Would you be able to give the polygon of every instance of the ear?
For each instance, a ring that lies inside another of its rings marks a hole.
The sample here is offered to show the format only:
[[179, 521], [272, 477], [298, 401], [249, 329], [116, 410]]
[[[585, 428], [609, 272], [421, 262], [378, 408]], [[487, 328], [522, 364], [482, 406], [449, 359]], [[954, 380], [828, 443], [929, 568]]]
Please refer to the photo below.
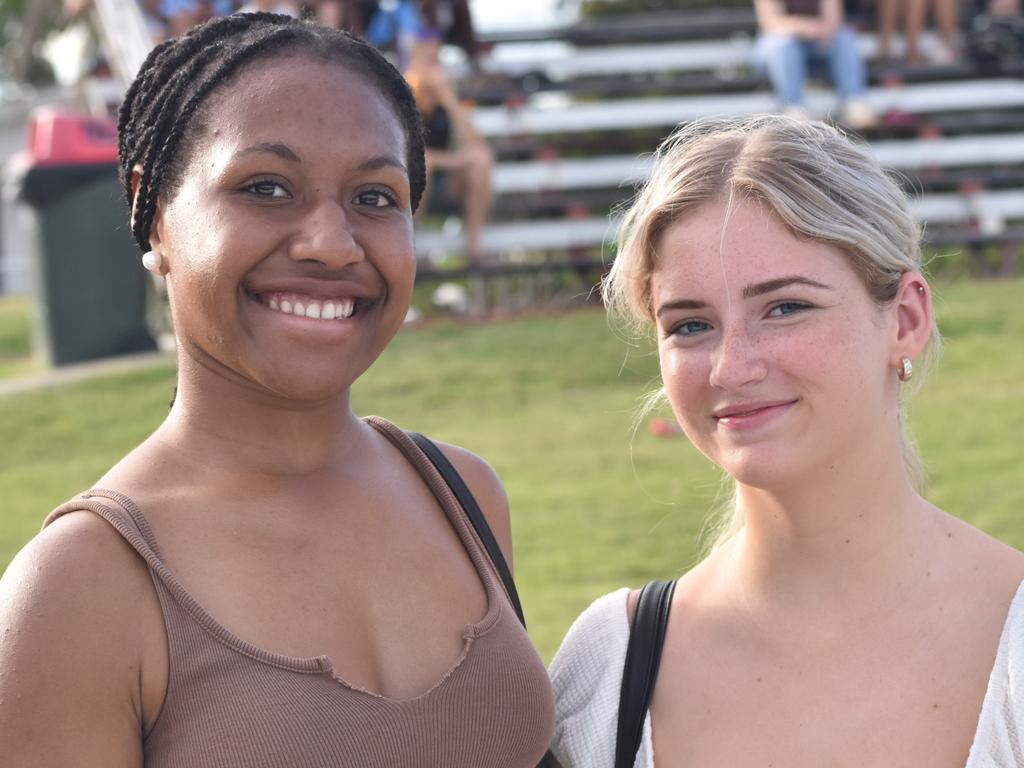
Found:
[[921, 274], [915, 271], [903, 274], [894, 302], [896, 317], [896, 335], [891, 353], [891, 366], [898, 367], [903, 356], [914, 359], [922, 353], [931, 337], [933, 324], [932, 297], [929, 285]]
[[133, 229], [135, 224], [137, 196], [142, 173], [142, 165], [136, 164], [132, 170], [130, 179], [131, 197], [131, 201], [130, 222]]
[[[158, 199], [154, 217], [150, 227], [149, 239], [151, 250], [156, 253], [161, 255], [161, 265], [160, 272], [161, 276], [165, 276], [169, 270], [166, 257], [161, 248], [162, 240], [161, 236], [162, 228], [162, 205], [160, 200]], [[142, 173], [142, 165], [134, 165], [130, 180], [132, 198], [131, 215], [131, 224], [133, 229], [135, 228], [137, 195]]]

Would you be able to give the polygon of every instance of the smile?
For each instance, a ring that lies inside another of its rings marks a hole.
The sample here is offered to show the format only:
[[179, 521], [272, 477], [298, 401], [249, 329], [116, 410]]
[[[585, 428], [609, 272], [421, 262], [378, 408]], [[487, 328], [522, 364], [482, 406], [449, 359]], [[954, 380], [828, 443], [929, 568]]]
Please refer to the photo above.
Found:
[[787, 411], [797, 400], [788, 400], [786, 401], [779, 401], [751, 403], [721, 408], [714, 412], [713, 417], [718, 425], [728, 429], [739, 430], [750, 429], [761, 426], [773, 420]]
[[258, 294], [255, 298], [264, 306], [275, 312], [322, 321], [335, 321], [347, 319], [357, 312], [359, 301], [351, 297], [326, 298], [294, 293], [275, 293]]

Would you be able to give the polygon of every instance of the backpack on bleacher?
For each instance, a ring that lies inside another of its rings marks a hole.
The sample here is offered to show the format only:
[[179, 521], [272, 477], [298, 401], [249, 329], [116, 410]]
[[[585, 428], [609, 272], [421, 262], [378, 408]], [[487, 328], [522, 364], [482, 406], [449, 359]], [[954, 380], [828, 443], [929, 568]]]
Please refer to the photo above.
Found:
[[986, 15], [978, 15], [974, 20], [966, 36], [966, 51], [968, 59], [985, 75], [1024, 75], [1024, 19], [1017, 17], [994, 17]]

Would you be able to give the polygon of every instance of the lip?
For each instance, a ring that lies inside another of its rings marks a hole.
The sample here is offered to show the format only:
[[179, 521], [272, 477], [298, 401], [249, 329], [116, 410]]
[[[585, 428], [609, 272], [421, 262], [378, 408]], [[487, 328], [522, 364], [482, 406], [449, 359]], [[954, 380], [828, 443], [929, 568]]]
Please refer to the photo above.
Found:
[[742, 430], [751, 429], [762, 426], [778, 418], [788, 411], [798, 400], [773, 400], [771, 401], [755, 401], [744, 403], [731, 404], [715, 410], [712, 415], [717, 424], [724, 428], [734, 430]]
[[321, 300], [340, 299], [354, 299], [358, 303], [369, 303], [379, 298], [379, 293], [357, 281], [297, 277], [272, 280], [246, 281], [244, 288], [247, 293], [258, 298], [266, 294], [291, 294], [310, 297]]

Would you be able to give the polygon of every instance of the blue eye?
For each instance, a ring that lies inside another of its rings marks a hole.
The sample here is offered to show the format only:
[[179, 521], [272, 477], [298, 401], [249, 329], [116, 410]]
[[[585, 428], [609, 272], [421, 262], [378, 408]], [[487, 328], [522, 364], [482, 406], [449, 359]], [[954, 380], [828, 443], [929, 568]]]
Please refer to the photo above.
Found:
[[785, 301], [777, 304], [770, 309], [768, 313], [769, 317], [778, 317], [796, 314], [811, 308], [810, 305], [801, 302], [791, 301]]
[[669, 335], [692, 336], [710, 329], [711, 325], [702, 320], [690, 319], [679, 323], [670, 330]]
[[267, 198], [287, 198], [291, 196], [287, 189], [279, 182], [269, 179], [258, 179], [243, 187], [243, 191], [248, 192], [258, 197]]
[[394, 196], [382, 190], [367, 190], [356, 195], [356, 202], [361, 205], [378, 208], [394, 207], [397, 206], [397, 201]]

